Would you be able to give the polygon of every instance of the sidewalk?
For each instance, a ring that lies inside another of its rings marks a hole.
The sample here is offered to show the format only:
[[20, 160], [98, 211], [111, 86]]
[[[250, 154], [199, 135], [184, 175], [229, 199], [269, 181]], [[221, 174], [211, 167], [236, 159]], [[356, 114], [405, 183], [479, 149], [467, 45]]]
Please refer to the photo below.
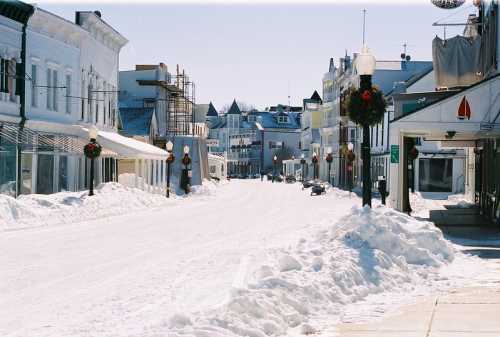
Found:
[[385, 318], [378, 322], [363, 324], [342, 324], [337, 327], [337, 336], [344, 337], [500, 337], [500, 248], [489, 248], [496, 253], [484, 258], [492, 258], [494, 263], [498, 264], [498, 286], [493, 287], [465, 288], [446, 295], [432, 297], [420, 303], [402, 308], [399, 313]]

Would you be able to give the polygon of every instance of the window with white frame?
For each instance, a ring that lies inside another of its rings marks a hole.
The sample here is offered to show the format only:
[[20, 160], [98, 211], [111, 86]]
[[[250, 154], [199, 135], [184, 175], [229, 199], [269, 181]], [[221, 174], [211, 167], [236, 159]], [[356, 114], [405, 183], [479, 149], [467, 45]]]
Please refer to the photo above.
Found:
[[46, 90], [47, 94], [46, 99], [47, 97], [47, 108], [48, 110], [57, 111], [58, 109], [58, 71], [47, 67], [46, 81], [47, 79], [47, 86]]
[[72, 75], [68, 74], [66, 76], [66, 91], [65, 89], [66, 95], [65, 94], [66, 101], [66, 112], [67, 114], [71, 114], [71, 76]]
[[52, 86], [53, 84], [53, 92], [52, 90], [53, 96], [53, 109], [54, 111], [58, 111], [58, 74], [57, 70], [52, 70], [53, 81]]
[[38, 73], [37, 65], [36, 64], [32, 64], [31, 69], [31, 106], [33, 107], [37, 107], [38, 105], [38, 89], [37, 85]]
[[288, 116], [283, 115], [279, 115], [281, 116], [278, 116], [278, 123], [283, 124], [288, 123]]

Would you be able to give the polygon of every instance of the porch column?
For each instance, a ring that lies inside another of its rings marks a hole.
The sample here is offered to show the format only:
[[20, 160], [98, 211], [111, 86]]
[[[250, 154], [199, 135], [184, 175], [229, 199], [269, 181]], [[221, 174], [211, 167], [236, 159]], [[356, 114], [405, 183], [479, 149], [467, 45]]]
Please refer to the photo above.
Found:
[[145, 161], [145, 165], [146, 175], [145, 173], [147, 185], [146, 186], [146, 190], [149, 192], [151, 189], [152, 182], [151, 181], [151, 161], [150, 159], [146, 159]]
[[141, 159], [140, 162], [141, 176], [140, 174], [141, 178], [140, 186], [141, 190], [145, 190], [145, 160], [143, 159]]
[[158, 178], [157, 171], [158, 167], [157, 162], [158, 162], [157, 160], [153, 160], [153, 193], [157, 193], [158, 182], [157, 179]]
[[135, 180], [134, 185], [137, 189], [139, 186], [138, 180], [139, 172], [139, 161], [140, 160], [136, 159], [134, 161], [134, 166]]

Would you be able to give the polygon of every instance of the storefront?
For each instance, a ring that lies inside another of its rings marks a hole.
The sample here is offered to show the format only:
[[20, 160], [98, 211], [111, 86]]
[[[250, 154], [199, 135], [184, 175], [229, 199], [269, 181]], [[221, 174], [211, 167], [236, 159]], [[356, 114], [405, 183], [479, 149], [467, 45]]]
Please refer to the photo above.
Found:
[[[481, 208], [481, 212], [494, 220], [499, 218], [500, 164], [499, 154], [500, 122], [500, 73], [458, 92], [451, 96], [428, 105], [420, 109], [391, 121], [390, 128], [390, 145], [398, 151], [391, 151], [390, 178], [390, 200], [396, 209], [407, 212], [411, 206], [409, 202], [409, 192], [411, 172], [409, 168], [409, 154], [417, 138], [440, 142], [441, 149], [452, 148], [462, 148], [463, 156], [436, 155], [420, 154], [416, 160], [418, 164], [417, 170], [419, 187], [421, 191], [458, 193], [463, 192], [474, 198]], [[467, 115], [463, 114], [463, 106], [467, 106]]]

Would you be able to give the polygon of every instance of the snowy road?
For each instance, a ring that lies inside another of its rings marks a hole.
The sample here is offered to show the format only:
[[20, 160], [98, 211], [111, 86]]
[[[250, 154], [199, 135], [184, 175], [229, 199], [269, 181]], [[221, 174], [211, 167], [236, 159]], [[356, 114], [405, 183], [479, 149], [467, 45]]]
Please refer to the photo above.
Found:
[[289, 185], [255, 181], [234, 181], [217, 189], [217, 196], [202, 196], [174, 203], [168, 207], [100, 220], [0, 233], [0, 336], [93, 336], [152, 336], [173, 314], [180, 312], [194, 315], [225, 303], [232, 289], [243, 286], [247, 269], [270, 247], [295, 244], [303, 232], [312, 226], [321, 227], [322, 220], [348, 213], [354, 201], [348, 198], [312, 197], [297, 184]]

